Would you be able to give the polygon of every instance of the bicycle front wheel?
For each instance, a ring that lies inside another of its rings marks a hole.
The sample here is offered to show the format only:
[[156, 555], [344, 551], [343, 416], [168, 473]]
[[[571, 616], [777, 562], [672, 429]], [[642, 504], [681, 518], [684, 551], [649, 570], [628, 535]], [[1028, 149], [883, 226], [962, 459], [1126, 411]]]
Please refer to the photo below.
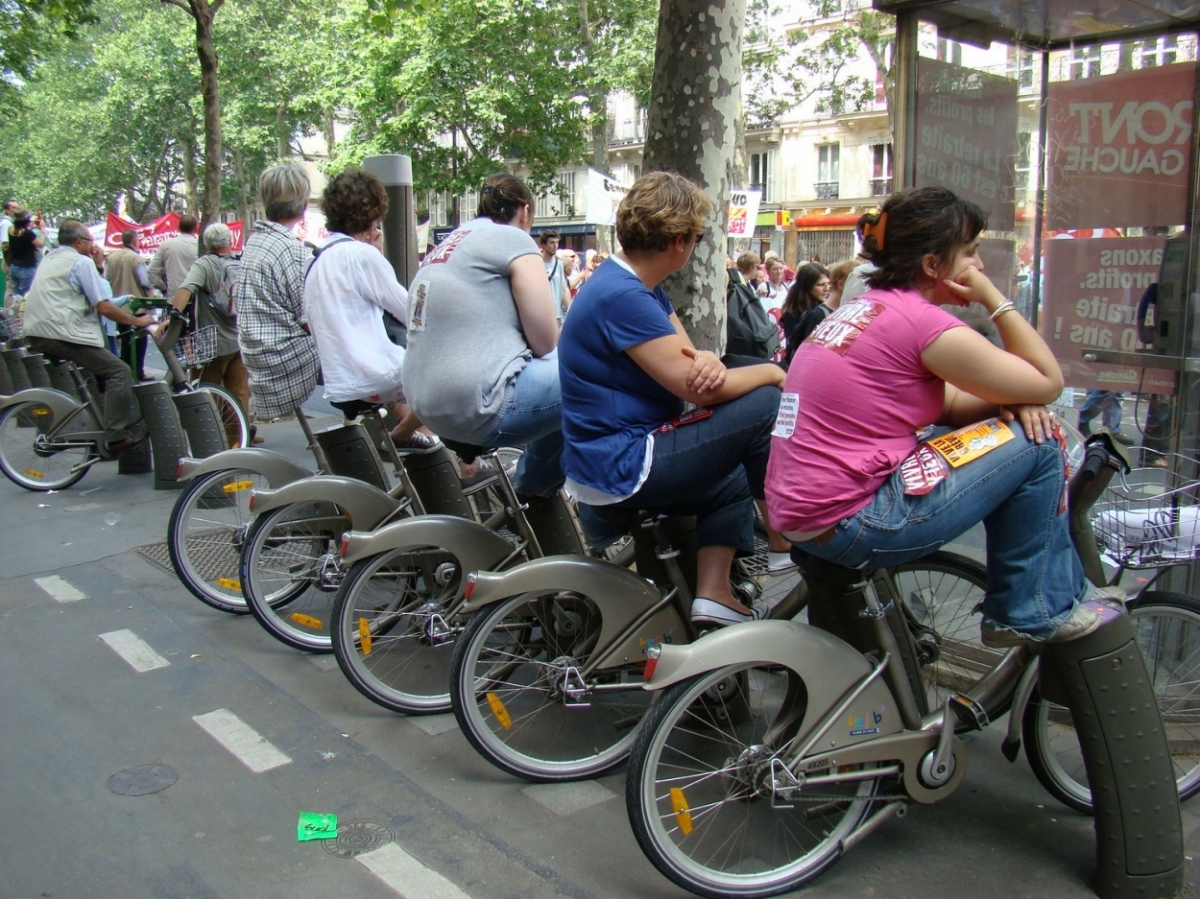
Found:
[[453, 610], [458, 603], [463, 574], [459, 559], [445, 549], [433, 546], [401, 547], [354, 563], [338, 591], [333, 610], [332, 644], [340, 668], [355, 688], [374, 702], [390, 710], [414, 714], [428, 714], [449, 711], [451, 704], [449, 688], [453, 650], [463, 623]]
[[639, 846], [659, 871], [679, 886], [707, 897], [766, 897], [793, 890], [817, 876], [841, 856], [842, 844], [869, 812], [879, 787], [876, 779], [827, 782], [782, 798], [773, 795], [772, 761], [785, 751], [802, 717], [806, 691], [798, 673], [782, 667], [756, 667], [753, 663], [717, 669], [667, 688], [648, 713], [632, 750], [626, 782], [627, 811]]
[[54, 409], [42, 402], [27, 402], [8, 407], [0, 415], [0, 470], [17, 485], [31, 491], [64, 489], [78, 482], [88, 471], [87, 461], [97, 453], [95, 444], [68, 443], [73, 427], [55, 420]]
[[231, 449], [249, 446], [250, 436], [250, 426], [247, 413], [233, 395], [221, 385], [202, 383], [196, 387], [196, 391], [206, 393], [214, 404]]
[[330, 629], [333, 600], [343, 574], [336, 554], [343, 534], [352, 525], [336, 506], [327, 502], [299, 502], [266, 512], [255, 518], [249, 529], [241, 556], [240, 577], [243, 595], [251, 612], [267, 632], [289, 646], [314, 653], [332, 652]]
[[269, 481], [262, 475], [251, 470], [238, 469], [213, 472], [193, 479], [179, 496], [173, 508], [168, 527], [168, 550], [176, 574], [192, 594], [215, 609], [237, 614], [250, 612], [242, 593], [239, 569], [242, 550], [252, 516], [247, 505], [254, 490], [269, 488]]
[[502, 770], [534, 782], [559, 782], [596, 777], [625, 760], [641, 720], [655, 695], [642, 689], [643, 658], [629, 666], [584, 673], [601, 632], [602, 611], [593, 599], [575, 592], [552, 592], [519, 595], [499, 602], [475, 614], [460, 637], [452, 660], [451, 693], [455, 715], [467, 739], [482, 755]]
[[[1148, 591], [1129, 608], [1139, 644], [1152, 682], [1169, 743], [1180, 801], [1186, 800], [1200, 790], [1200, 600], [1183, 594], [1164, 591]], [[1046, 701], [1036, 691], [1028, 704], [1022, 723], [1026, 755], [1037, 778], [1053, 796], [1073, 809], [1090, 814], [1093, 808], [1086, 772], [1071, 714], [1068, 708]]]

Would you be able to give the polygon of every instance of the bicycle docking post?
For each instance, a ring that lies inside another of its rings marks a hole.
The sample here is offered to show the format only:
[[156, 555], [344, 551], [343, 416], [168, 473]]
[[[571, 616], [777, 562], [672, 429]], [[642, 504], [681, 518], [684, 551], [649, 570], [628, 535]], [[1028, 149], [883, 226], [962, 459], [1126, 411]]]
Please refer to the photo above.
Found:
[[1123, 614], [1081, 639], [1045, 646], [1042, 651], [1041, 688], [1044, 696], [1069, 707], [1077, 730], [1093, 799], [1098, 861], [1096, 892], [1103, 899], [1154, 899], [1173, 896], [1183, 888], [1183, 840], [1177, 790], [1166, 733], [1131, 619]]
[[172, 397], [180, 425], [186, 435], [190, 456], [194, 458], [206, 458], [230, 447], [224, 424], [218, 411], [209, 394], [202, 392], [184, 392]]
[[149, 432], [153, 456], [154, 480], [154, 489], [179, 489], [184, 485], [177, 480], [178, 460], [188, 453], [187, 446], [172, 399], [171, 392], [163, 381], [144, 384], [136, 385], [133, 389]]

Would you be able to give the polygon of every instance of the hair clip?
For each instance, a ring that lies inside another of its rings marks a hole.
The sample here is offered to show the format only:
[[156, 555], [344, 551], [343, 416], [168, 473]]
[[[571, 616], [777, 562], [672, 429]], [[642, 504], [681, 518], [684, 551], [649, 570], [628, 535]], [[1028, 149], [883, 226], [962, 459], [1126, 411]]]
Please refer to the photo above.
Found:
[[873, 225], [869, 223], [864, 223], [861, 230], [861, 236], [864, 241], [869, 236], [875, 236], [876, 240], [877, 249], [881, 251], [884, 249], [886, 223], [887, 221], [887, 213], [885, 212], [879, 215], [877, 223]]

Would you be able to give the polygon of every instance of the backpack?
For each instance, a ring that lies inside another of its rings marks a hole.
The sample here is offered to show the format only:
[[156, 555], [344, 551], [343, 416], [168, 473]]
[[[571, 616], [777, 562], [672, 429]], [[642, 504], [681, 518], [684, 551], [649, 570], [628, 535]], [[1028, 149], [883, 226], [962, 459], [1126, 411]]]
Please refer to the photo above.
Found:
[[726, 354], [748, 356], [766, 360], [772, 359], [780, 347], [779, 328], [762, 307], [753, 289], [742, 283], [731, 279], [727, 287], [727, 335]]
[[220, 282], [215, 292], [206, 294], [206, 301], [212, 309], [224, 316], [231, 317], [235, 314], [233, 290], [241, 260], [231, 256], [222, 257], [222, 264]]

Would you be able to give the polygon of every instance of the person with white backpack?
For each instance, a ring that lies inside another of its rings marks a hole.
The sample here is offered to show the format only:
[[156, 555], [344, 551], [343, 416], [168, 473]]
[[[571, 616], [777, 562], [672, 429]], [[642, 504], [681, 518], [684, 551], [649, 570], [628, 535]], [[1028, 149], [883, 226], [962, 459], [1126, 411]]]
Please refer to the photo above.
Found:
[[[249, 417], [250, 413], [249, 374], [242, 360], [238, 340], [237, 319], [233, 289], [240, 261], [233, 253], [233, 234], [228, 226], [220, 222], [209, 225], [203, 232], [203, 240], [207, 253], [196, 260], [172, 298], [171, 305], [182, 313], [190, 308], [191, 326], [196, 330], [210, 326], [216, 328], [215, 356], [204, 367], [199, 377], [202, 382], [222, 385], [233, 395]], [[255, 444], [263, 443], [263, 439], [255, 434], [250, 441]], [[159, 327], [159, 337], [168, 325], [165, 318]]]

